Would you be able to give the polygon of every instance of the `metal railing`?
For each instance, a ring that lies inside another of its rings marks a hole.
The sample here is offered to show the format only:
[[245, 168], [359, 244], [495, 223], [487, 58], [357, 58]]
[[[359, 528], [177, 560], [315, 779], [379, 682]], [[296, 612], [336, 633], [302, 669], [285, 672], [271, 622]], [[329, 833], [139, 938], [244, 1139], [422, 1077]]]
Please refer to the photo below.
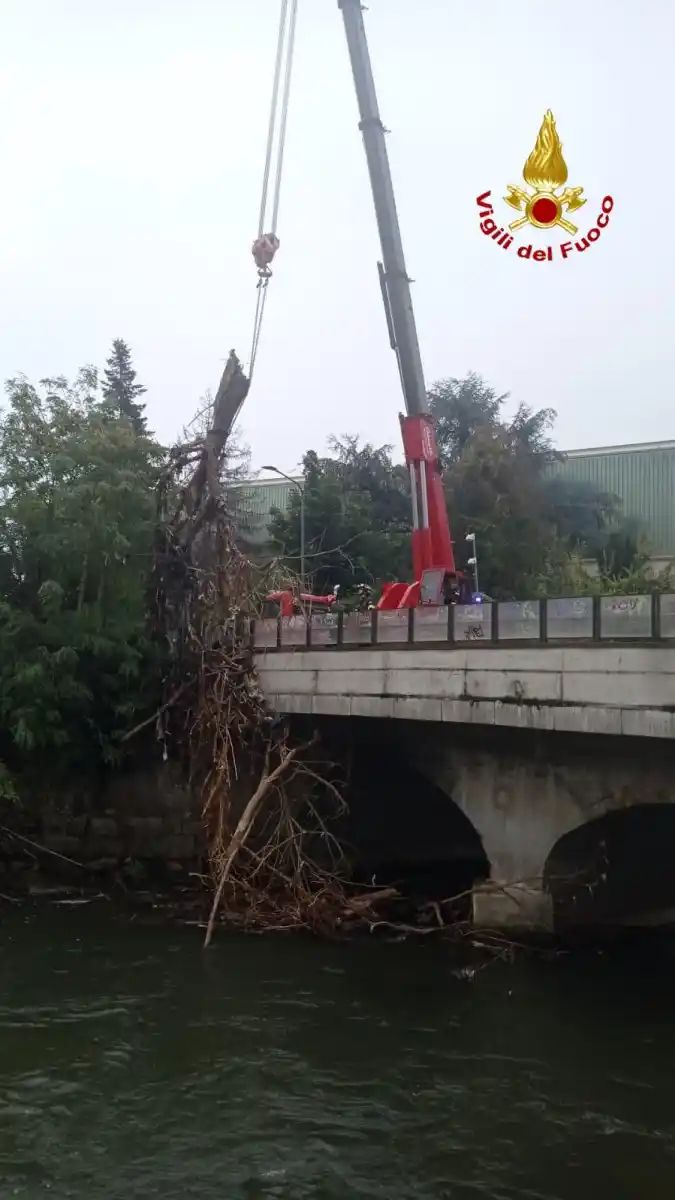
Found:
[[569, 642], [644, 641], [675, 640], [675, 593], [635, 596], [567, 597], [527, 601], [515, 601], [362, 613], [333, 613], [317, 612], [284, 618], [259, 619], [253, 622], [251, 634], [254, 649], [263, 650], [311, 648], [318, 649], [397, 645], [489, 645], [514, 643], [555, 644]]

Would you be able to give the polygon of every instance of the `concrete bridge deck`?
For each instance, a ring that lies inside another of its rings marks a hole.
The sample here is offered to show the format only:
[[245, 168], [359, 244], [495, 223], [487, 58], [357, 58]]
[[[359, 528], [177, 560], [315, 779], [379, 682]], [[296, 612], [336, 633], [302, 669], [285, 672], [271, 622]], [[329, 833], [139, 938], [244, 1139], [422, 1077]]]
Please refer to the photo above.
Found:
[[496, 726], [567, 733], [605, 734], [653, 738], [675, 738], [675, 647], [653, 644], [636, 647], [593, 644], [571, 647], [522, 647], [358, 648], [339, 653], [299, 648], [256, 654], [259, 677], [271, 707], [282, 713], [324, 716], [385, 718], [444, 723]]

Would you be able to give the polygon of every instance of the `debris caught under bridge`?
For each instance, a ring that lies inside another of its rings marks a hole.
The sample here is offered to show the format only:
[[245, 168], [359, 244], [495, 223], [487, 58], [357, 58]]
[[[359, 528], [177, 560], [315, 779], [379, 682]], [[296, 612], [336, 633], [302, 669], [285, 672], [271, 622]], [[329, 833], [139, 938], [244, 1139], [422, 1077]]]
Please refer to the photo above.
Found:
[[328, 934], [378, 919], [378, 906], [393, 898], [395, 889], [351, 888], [344, 851], [330, 826], [344, 809], [344, 773], [325, 759], [315, 733], [294, 742], [285, 721], [270, 716], [256, 677], [248, 632], [250, 618], [258, 612], [270, 581], [258, 573], [239, 548], [228, 507], [224, 471], [232, 425], [250, 385], [235, 354], [231, 352], [214, 401], [212, 419], [205, 436], [175, 448], [159, 485], [157, 530], [152, 587], [156, 632], [168, 649], [169, 662], [157, 729], [166, 756], [181, 757], [201, 798], [213, 896], [204, 944], [210, 943], [217, 918], [244, 929], [305, 928]]

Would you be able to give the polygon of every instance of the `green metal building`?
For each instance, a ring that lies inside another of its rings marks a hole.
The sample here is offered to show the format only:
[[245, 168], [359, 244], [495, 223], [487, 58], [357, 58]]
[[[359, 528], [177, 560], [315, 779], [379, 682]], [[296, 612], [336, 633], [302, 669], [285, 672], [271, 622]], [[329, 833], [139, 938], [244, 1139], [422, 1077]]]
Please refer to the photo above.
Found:
[[668, 561], [675, 557], [675, 440], [638, 444], [592, 448], [567, 451], [565, 460], [550, 470], [562, 478], [593, 484], [602, 491], [618, 496], [622, 501], [624, 514], [642, 522], [653, 560]]
[[[291, 495], [294, 489], [292, 482], [281, 478], [246, 481], [232, 490], [235, 498], [234, 508], [246, 543], [253, 550], [267, 546], [269, 542], [269, 526], [272, 509], [278, 509], [283, 512], [288, 509]], [[303, 476], [289, 476], [299, 486], [303, 480]]]

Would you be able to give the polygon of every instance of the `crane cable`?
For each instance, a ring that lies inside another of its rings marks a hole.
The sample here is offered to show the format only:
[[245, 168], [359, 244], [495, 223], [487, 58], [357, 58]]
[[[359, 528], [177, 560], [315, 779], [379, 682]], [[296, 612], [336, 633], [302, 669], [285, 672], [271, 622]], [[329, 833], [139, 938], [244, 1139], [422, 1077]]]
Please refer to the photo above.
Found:
[[[253, 245], [253, 254], [258, 270], [257, 296], [249, 368], [249, 380], [253, 377], [271, 272], [271, 263], [279, 246], [277, 228], [293, 61], [295, 42], [298, 0], [281, 0], [281, 6], [267, 140], [257, 238]], [[274, 151], [275, 134], [277, 130], [277, 113], [281, 86], [282, 70], [284, 74], [278, 132], [270, 229], [264, 233], [268, 207], [268, 196]]]

